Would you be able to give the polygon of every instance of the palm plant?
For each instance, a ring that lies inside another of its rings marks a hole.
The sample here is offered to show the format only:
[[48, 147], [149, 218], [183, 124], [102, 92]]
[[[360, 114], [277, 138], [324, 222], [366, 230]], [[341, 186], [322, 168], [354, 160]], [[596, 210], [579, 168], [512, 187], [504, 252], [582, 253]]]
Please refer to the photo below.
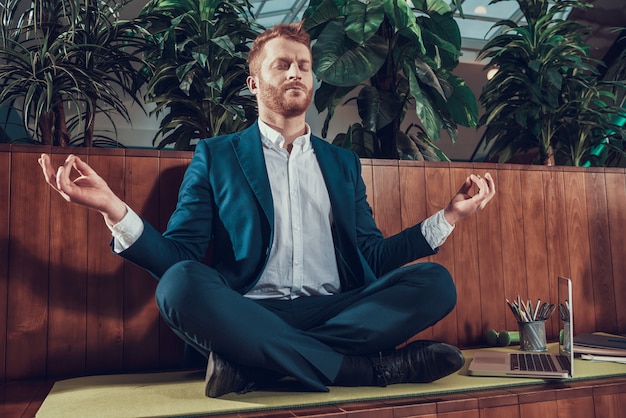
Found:
[[173, 143], [175, 149], [192, 149], [196, 140], [239, 130], [251, 124], [256, 117], [256, 102], [253, 96], [246, 94], [247, 56], [249, 42], [255, 38], [261, 28], [252, 22], [251, 5], [247, 0], [235, 1], [203, 0], [152, 0], [142, 9], [138, 20], [151, 35], [149, 45], [144, 51], [146, 58], [154, 67], [154, 72], [150, 77], [147, 88], [147, 101], [156, 105], [153, 114], [165, 113], [153, 141], [159, 149]]
[[[592, 6], [580, 0], [517, 0], [526, 22], [520, 25], [508, 20], [496, 22], [495, 26], [504, 29], [486, 44], [478, 57], [491, 59], [485, 69], [496, 68], [499, 72], [484, 86], [480, 99], [485, 111], [479, 122], [487, 127], [482, 138], [489, 148], [488, 158], [497, 158], [499, 162], [508, 161], [518, 155], [536, 151], [534, 163], [550, 165], [596, 165], [611, 158], [609, 154], [623, 152], [623, 130], [614, 124], [614, 117], [620, 109], [615, 102], [615, 95], [606, 88], [609, 83], [599, 80], [597, 68], [601, 63], [589, 57], [589, 47], [582, 38], [585, 28], [578, 23], [564, 19], [567, 9], [573, 7], [585, 9]], [[602, 160], [596, 157], [598, 146], [606, 151]], [[491, 0], [494, 4], [502, 0]]]
[[[474, 95], [461, 78], [453, 75], [452, 71], [458, 63], [461, 47], [461, 36], [451, 8], [444, 0], [414, 0], [412, 8], [406, 0], [372, 0], [368, 2], [357, 0], [311, 0], [305, 15], [305, 27], [316, 41], [313, 47], [314, 72], [322, 82], [315, 94], [315, 105], [318, 111], [328, 111], [322, 134], [327, 135], [329, 123], [337, 106], [358, 87], [357, 104], [361, 122], [351, 125], [347, 133], [338, 135], [333, 142], [355, 150], [360, 156], [380, 158], [443, 159], [448, 159], [434, 144], [440, 137], [441, 130], [445, 129], [454, 142], [457, 134], [457, 124], [475, 126], [478, 119], [478, 107]], [[422, 126], [414, 125], [403, 131], [401, 126], [408, 112], [415, 112]], [[461, 0], [454, 0], [455, 6], [460, 9]]]
[[0, 105], [17, 109], [35, 142], [63, 146], [82, 142], [85, 147], [96, 144], [117, 144], [117, 138], [95, 134], [95, 118], [98, 113], [109, 119], [115, 132], [115, 123], [110, 115], [117, 113], [130, 123], [130, 117], [123, 99], [126, 95], [141, 107], [135, 84], [141, 76], [137, 69], [147, 64], [134, 52], [143, 45], [140, 28], [133, 23], [119, 19], [119, 11], [132, 0], [82, 0], [78, 1], [60, 0], [6, 0], [0, 7]]

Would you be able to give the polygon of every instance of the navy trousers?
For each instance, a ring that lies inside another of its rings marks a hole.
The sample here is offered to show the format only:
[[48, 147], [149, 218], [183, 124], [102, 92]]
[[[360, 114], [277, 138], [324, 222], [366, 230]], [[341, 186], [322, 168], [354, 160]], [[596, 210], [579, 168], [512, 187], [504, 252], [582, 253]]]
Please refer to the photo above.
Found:
[[217, 271], [199, 262], [183, 261], [170, 268], [159, 281], [156, 292], [157, 303], [164, 319], [177, 335], [204, 355], [213, 350], [229, 361], [249, 367], [259, 378], [263, 376], [275, 378], [291, 376], [313, 390], [327, 391], [326, 385], [332, 385], [345, 355], [374, 355], [383, 350], [391, 349], [444, 317], [453, 309], [456, 302], [456, 290], [449, 272], [441, 265], [434, 263], [419, 263], [402, 267], [387, 274], [369, 286], [330, 296], [301, 297], [294, 300], [251, 300], [234, 291]]

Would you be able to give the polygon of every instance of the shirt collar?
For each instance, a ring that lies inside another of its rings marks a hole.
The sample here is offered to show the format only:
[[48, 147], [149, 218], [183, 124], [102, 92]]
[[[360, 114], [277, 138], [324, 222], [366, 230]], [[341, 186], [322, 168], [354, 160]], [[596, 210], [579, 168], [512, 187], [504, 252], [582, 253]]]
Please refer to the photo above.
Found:
[[[261, 138], [263, 145], [269, 148], [274, 147], [282, 148], [285, 140], [281, 134], [259, 119], [258, 122]], [[310, 142], [311, 130], [309, 125], [305, 122], [306, 132], [294, 140], [293, 145], [295, 147], [299, 146], [303, 152], [311, 147]]]

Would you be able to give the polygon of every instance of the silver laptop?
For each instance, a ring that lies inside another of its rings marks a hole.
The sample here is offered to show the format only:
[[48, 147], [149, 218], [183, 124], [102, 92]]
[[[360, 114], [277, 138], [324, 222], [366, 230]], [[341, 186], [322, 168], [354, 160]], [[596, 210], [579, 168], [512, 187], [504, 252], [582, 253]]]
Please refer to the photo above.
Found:
[[[573, 377], [574, 354], [571, 345], [573, 338], [573, 311], [572, 284], [569, 278], [558, 277], [558, 303], [569, 307], [569, 322], [563, 321], [563, 316], [559, 314], [559, 324], [563, 327], [567, 324], [567, 329], [563, 329], [563, 338], [559, 345], [559, 353], [548, 353], [527, 352], [518, 350], [500, 351], [480, 350], [475, 353], [468, 370], [470, 375], [477, 376], [516, 377], [524, 377], [548, 379], [563, 379]], [[568, 352], [564, 348], [563, 341], [569, 341]]]

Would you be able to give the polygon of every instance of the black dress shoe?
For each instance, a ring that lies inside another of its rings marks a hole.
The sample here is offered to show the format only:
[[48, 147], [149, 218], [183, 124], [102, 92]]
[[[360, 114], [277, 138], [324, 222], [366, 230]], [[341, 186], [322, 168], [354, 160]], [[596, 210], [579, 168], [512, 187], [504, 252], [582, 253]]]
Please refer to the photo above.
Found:
[[381, 354], [377, 357], [371, 357], [374, 369], [376, 384], [382, 387], [392, 384], [401, 383], [429, 383], [456, 372], [464, 365], [464, 358], [459, 348], [443, 343], [423, 340], [413, 342], [401, 349]]
[[249, 378], [242, 367], [232, 364], [224, 359], [215, 352], [211, 352], [209, 355], [205, 380], [206, 385], [205, 390], [206, 397], [216, 398], [231, 392], [244, 393], [254, 390], [255, 386], [254, 382]]

